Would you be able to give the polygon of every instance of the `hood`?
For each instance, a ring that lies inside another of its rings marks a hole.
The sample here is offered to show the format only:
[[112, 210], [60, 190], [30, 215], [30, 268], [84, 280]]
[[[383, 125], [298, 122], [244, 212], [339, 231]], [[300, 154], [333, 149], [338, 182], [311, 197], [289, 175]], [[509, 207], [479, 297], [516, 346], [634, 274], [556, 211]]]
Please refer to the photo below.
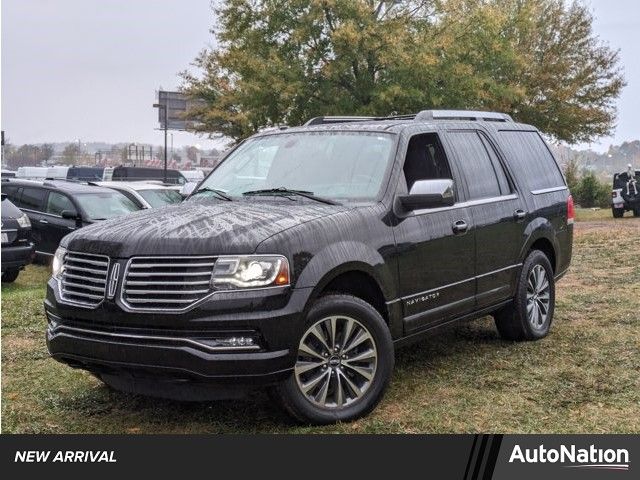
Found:
[[22, 216], [23, 212], [16, 207], [12, 202], [7, 199], [1, 200], [1, 216], [3, 220], [8, 219], [16, 219]]
[[81, 229], [65, 237], [60, 245], [72, 250], [105, 255], [118, 258], [146, 255], [215, 255], [252, 253], [262, 241], [273, 235], [306, 222], [344, 211], [349, 207], [289, 200], [260, 198], [229, 202], [208, 199], [195, 201], [187, 201], [177, 205], [135, 212], [119, 218], [103, 221]]

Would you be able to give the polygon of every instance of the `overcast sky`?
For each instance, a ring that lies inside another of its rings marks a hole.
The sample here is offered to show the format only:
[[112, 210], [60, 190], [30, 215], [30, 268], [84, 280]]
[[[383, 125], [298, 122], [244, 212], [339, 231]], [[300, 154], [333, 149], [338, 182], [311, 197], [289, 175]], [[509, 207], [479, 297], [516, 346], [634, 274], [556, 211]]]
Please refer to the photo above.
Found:
[[[209, 0], [2, 0], [2, 128], [10, 142], [17, 144], [76, 140], [89, 141], [162, 143], [162, 135], [157, 129], [157, 114], [152, 106], [157, 88], [174, 89], [179, 85], [178, 72], [186, 68], [201, 49], [210, 44], [212, 17]], [[636, 0], [589, 0], [596, 17], [595, 28], [597, 35], [615, 48], [619, 48], [628, 84], [619, 101], [619, 121], [614, 138], [603, 139], [592, 147], [602, 150], [610, 144], [640, 138], [640, 57], [638, 53], [638, 37], [640, 30], [640, 2]], [[175, 145], [198, 143], [207, 148], [214, 144], [203, 138], [184, 133], [175, 133]]]

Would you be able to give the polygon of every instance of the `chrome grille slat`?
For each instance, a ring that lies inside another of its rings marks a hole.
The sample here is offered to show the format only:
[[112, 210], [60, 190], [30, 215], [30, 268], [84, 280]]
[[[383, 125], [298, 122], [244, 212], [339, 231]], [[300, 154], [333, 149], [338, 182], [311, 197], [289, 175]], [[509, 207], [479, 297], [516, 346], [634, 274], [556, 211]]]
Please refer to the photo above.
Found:
[[97, 295], [85, 293], [84, 292], [70, 291], [68, 290], [63, 288], [62, 291], [63, 293], [74, 296], [77, 296], [90, 299], [99, 300], [103, 299], [103, 295]]
[[[130, 268], [132, 269], [149, 268], [162, 268], [166, 267], [171, 268], [175, 267], [175, 264], [169, 263], [150, 263], [148, 264], [132, 264]], [[196, 268], [209, 267], [213, 267], [215, 263], [192, 263], [186, 264], [190, 267]]]
[[65, 281], [64, 286], [67, 287], [74, 287], [99, 292], [104, 292], [104, 287], [99, 287], [91, 285], [85, 285], [74, 283], [69, 281]]
[[80, 280], [88, 281], [94, 283], [99, 283], [104, 284], [106, 281], [103, 279], [98, 278], [79, 275], [67, 273], [66, 270], [63, 275], [70, 278]]
[[101, 275], [105, 274], [106, 270], [99, 270], [90, 268], [80, 267], [72, 265], [65, 265], [65, 269], [83, 271], [81, 272], [93, 273], [97, 275]]
[[101, 255], [88, 254], [77, 252], [68, 252], [63, 259], [64, 269], [60, 281], [60, 293], [62, 300], [88, 307], [96, 307], [104, 300], [107, 277], [109, 270], [110, 261], [108, 257]]
[[181, 295], [186, 294], [193, 295], [205, 293], [209, 293], [209, 289], [193, 290], [147, 290], [131, 289], [127, 289], [127, 294], [130, 295], [154, 294], [169, 295]]
[[217, 257], [134, 257], [128, 262], [123, 281], [123, 287], [121, 291], [121, 300], [131, 310], [168, 312], [185, 310], [211, 293], [210, 281]]
[[211, 276], [211, 271], [207, 272], [129, 272], [127, 276], [134, 277], [162, 276], [172, 277], [175, 276], [185, 277], [183, 276]]
[[68, 262], [73, 262], [89, 264], [90, 265], [101, 266], [106, 268], [108, 265], [108, 261], [104, 262], [77, 257], [73, 256], [67, 255], [66, 260]]
[[151, 281], [126, 281], [125, 284], [128, 285], [137, 285], [141, 286], [156, 285], [162, 286], [167, 285], [202, 285], [209, 284], [211, 280], [204, 280], [202, 281], [155, 281], [157, 282]]

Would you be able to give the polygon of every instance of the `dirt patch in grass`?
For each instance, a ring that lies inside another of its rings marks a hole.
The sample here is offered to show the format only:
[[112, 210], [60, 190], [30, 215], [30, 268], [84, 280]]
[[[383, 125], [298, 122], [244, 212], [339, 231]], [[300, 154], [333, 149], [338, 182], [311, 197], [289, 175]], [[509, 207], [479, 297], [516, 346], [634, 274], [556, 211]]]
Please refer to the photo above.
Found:
[[257, 392], [246, 399], [205, 403], [180, 403], [113, 392], [89, 374], [61, 365], [48, 357], [44, 341], [45, 319], [41, 309], [49, 269], [29, 266], [14, 285], [2, 285], [2, 410], [4, 432], [165, 433], [317, 432], [322, 433], [345, 432], [353, 433], [508, 432], [609, 433], [640, 432], [640, 271], [637, 265], [640, 219], [626, 218], [614, 220], [608, 210], [579, 212], [575, 228], [574, 259], [571, 270], [558, 286], [555, 323], [547, 340], [531, 343], [512, 343], [499, 340], [490, 317], [461, 325], [398, 352], [396, 368], [388, 393], [378, 409], [368, 417], [349, 424], [316, 428], [295, 425], [264, 392]]

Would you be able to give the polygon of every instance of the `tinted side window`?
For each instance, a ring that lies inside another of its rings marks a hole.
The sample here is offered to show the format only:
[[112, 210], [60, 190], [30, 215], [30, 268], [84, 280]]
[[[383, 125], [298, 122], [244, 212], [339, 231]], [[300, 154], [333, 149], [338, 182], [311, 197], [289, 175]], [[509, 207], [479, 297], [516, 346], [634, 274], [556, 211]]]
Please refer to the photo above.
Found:
[[21, 188], [15, 185], [11, 186], [7, 185], [7, 186], [2, 185], [2, 192], [7, 194], [9, 200], [15, 205], [19, 207], [19, 201], [21, 193]]
[[[456, 155], [466, 178], [468, 187], [470, 200], [494, 197], [502, 195], [495, 167], [478, 133], [474, 131], [454, 131], [449, 133], [449, 137], [451, 140], [452, 148]], [[503, 176], [505, 172], [501, 172]]]
[[25, 187], [22, 194], [21, 199], [21, 207], [24, 208], [37, 211], [43, 211], [43, 206], [44, 200], [47, 193], [47, 190], [40, 188]]
[[72, 202], [66, 195], [56, 192], [50, 192], [47, 200], [46, 213], [61, 216], [62, 211], [65, 210], [76, 211], [76, 210]]
[[499, 131], [499, 137], [501, 145], [514, 174], [523, 180], [531, 190], [535, 190], [565, 186], [565, 182], [559, 167], [543, 140], [537, 132], [523, 131]]
[[417, 135], [411, 138], [408, 147], [404, 167], [404, 172], [408, 191], [417, 180], [442, 179], [453, 179], [450, 167], [437, 134], [433, 133]]
[[497, 153], [494, 147], [488, 139], [482, 134], [480, 136], [485, 147], [490, 157], [495, 169], [500, 187], [501, 193], [505, 195], [512, 193], [512, 189], [508, 180], [502, 163], [499, 158]]

